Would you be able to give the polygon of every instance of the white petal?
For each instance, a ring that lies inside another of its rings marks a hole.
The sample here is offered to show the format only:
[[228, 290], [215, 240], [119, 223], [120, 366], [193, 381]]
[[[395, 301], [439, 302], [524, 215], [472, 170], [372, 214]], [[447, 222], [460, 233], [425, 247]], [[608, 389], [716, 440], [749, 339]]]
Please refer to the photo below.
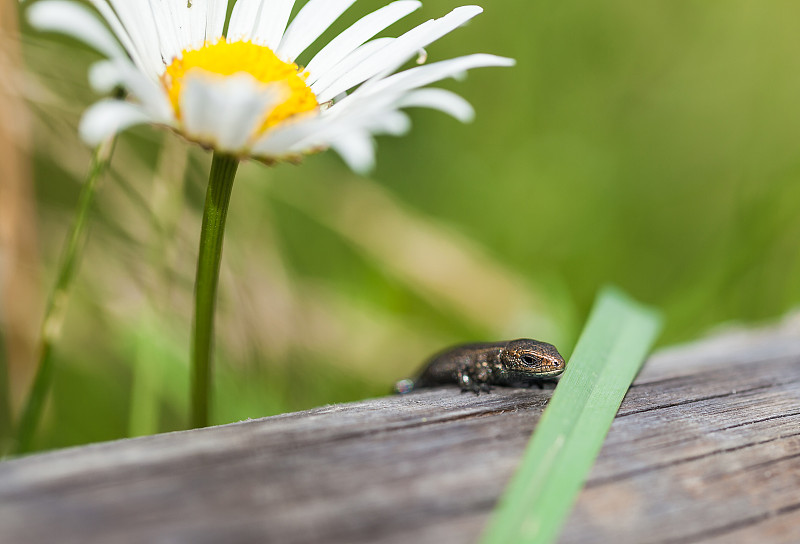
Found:
[[208, 0], [209, 4], [207, 10], [206, 30], [205, 39], [210, 42], [215, 43], [223, 36], [223, 30], [227, 13], [228, 0]]
[[350, 131], [355, 129], [377, 134], [384, 133], [399, 135], [403, 134], [410, 129], [410, 121], [407, 115], [399, 111], [396, 103], [396, 97], [388, 96], [376, 96], [359, 102], [359, 108], [341, 109], [334, 107], [329, 109], [321, 116], [330, 128], [326, 130], [324, 136], [329, 139], [335, 137], [340, 133]]
[[391, 73], [429, 44], [462, 25], [483, 11], [479, 6], [463, 6], [455, 9], [440, 19], [428, 21], [404, 34], [342, 76], [319, 96], [319, 100], [323, 102], [371, 78]]
[[390, 110], [374, 116], [365, 123], [365, 127], [373, 134], [387, 134], [395, 136], [401, 136], [407, 133], [411, 127], [411, 122], [408, 116], [400, 111]]
[[79, 133], [84, 142], [93, 147], [98, 145], [111, 136], [120, 132], [134, 125], [154, 122], [149, 114], [139, 106], [128, 102], [117, 100], [109, 99], [94, 103], [84, 114], [79, 125]]
[[456, 8], [446, 15], [433, 21], [433, 24], [418, 36], [411, 37], [406, 40], [401, 40], [402, 36], [395, 42], [391, 51], [382, 52], [383, 59], [379, 62], [384, 65], [380, 73], [388, 74], [394, 72], [409, 59], [423, 52], [425, 47], [465, 24], [470, 20], [484, 11], [480, 6], [462, 6]]
[[[364, 111], [362, 115], [353, 113], [343, 116], [330, 116], [323, 113], [318, 115], [305, 117], [270, 131], [252, 146], [254, 153], [260, 155], [278, 157], [289, 154], [306, 153], [315, 149], [329, 147], [332, 141], [345, 134], [357, 131], [366, 133], [370, 132], [369, 124], [379, 125], [377, 132], [387, 132], [392, 122], [383, 121], [384, 115], [376, 116]], [[394, 118], [396, 128], [402, 121]]]
[[321, 147], [329, 147], [337, 139], [345, 135], [357, 132], [365, 134], [385, 134], [402, 135], [410, 129], [410, 121], [404, 113], [387, 108], [381, 109], [375, 108], [352, 113], [342, 116], [329, 116], [321, 115], [317, 117], [297, 122], [297, 126], [289, 126], [284, 130], [268, 136], [261, 142], [261, 148], [275, 151], [279, 148], [290, 153], [303, 153]]
[[[193, 11], [200, 11], [195, 4], [194, 0], [162, 0], [151, 0], [151, 2], [159, 2], [168, 6], [172, 16], [173, 28], [172, 33], [178, 40], [178, 45], [181, 51], [188, 49], [194, 49], [194, 37], [192, 32], [191, 15]], [[173, 58], [161, 55], [169, 63]], [[191, 7], [188, 6], [191, 2]], [[152, 11], [155, 15], [155, 10]]]
[[252, 39], [255, 43], [266, 46], [273, 50], [276, 50], [283, 37], [295, 0], [266, 0], [264, 7], [253, 32]]
[[[387, 37], [373, 40], [362, 45], [332, 68], [322, 75], [311, 85], [311, 89], [315, 94], [319, 100], [326, 102], [342, 93], [331, 94], [326, 90], [345, 74], [352, 70], [360, 64], [366, 59], [370, 57], [396, 39]], [[322, 95], [327, 98], [321, 100]]]
[[[179, 56], [188, 43], [188, 28], [185, 32], [176, 18], [178, 8], [173, 0], [147, 0], [152, 14], [152, 20], [148, 23], [155, 28], [159, 53], [160, 58], [167, 62]], [[138, 0], [143, 3], [143, 0]]]
[[179, 98], [183, 120], [183, 130], [190, 137], [210, 145], [218, 150], [236, 153], [246, 152], [255, 131], [263, 122], [268, 113], [284, 99], [288, 90], [278, 85], [265, 86], [250, 75], [245, 73], [223, 77], [219, 77], [200, 70], [190, 70], [183, 81], [185, 86]]
[[[165, 67], [161, 52], [161, 44], [156, 26], [153, 19], [153, 14], [149, 4], [142, 1], [132, 2], [128, 0], [108, 0], [129, 36], [147, 72], [151, 77], [156, 78], [164, 72]], [[106, 3], [102, 0], [89, 0], [99, 9], [99, 5]]]
[[364, 85], [341, 102], [340, 104], [343, 108], [346, 101], [354, 104], [361, 98], [369, 95], [390, 93], [399, 94], [450, 77], [458, 76], [468, 70], [479, 67], [488, 67], [492, 66], [503, 67], [513, 66], [516, 62], [512, 59], [486, 54], [473, 54], [410, 69]]
[[148, 78], [127, 59], [120, 59], [112, 61], [100, 61], [91, 66], [89, 73], [89, 80], [94, 89], [102, 93], [107, 93], [120, 84], [132, 94], [149, 114], [155, 122], [168, 123], [174, 121], [174, 113], [163, 87]]
[[168, 63], [180, 55], [185, 50], [197, 49], [205, 43], [207, 13], [207, 0], [149, 0], [150, 7], [153, 17], [152, 24], [156, 25], [162, 59]]
[[190, 45], [191, 49], [198, 49], [203, 46], [206, 40], [208, 19], [213, 15], [209, 10], [214, 7], [215, 2], [212, 0], [181, 0], [180, 5], [186, 10], [189, 27]]
[[354, 110], [345, 112], [345, 115], [337, 116], [325, 115], [326, 111], [315, 117], [308, 117], [273, 130], [255, 144], [252, 149], [255, 155], [271, 157], [278, 157], [294, 154], [306, 153], [316, 149], [330, 147], [337, 141], [357, 133], [366, 136], [373, 134], [383, 134], [402, 135], [410, 129], [410, 121], [405, 114], [394, 109], [375, 107], [358, 111]]
[[138, 67], [149, 74], [149, 66], [142, 56], [117, 16], [110, 7], [105, 0], [88, 0], [107, 22], [115, 36], [120, 42]]
[[[171, 16], [172, 28], [172, 36], [177, 39], [178, 45], [182, 50], [191, 47], [192, 39], [190, 22], [189, 21], [189, 10], [195, 7], [188, 8], [189, 0], [150, 0], [151, 4], [154, 2], [166, 7]], [[167, 62], [171, 61], [170, 57], [162, 55]], [[154, 16], [158, 16], [156, 9], [152, 9]]]
[[360, 174], [365, 174], [374, 168], [375, 160], [375, 145], [373, 140], [367, 133], [351, 133], [340, 137], [331, 142], [331, 147], [337, 152], [353, 171]]
[[471, 105], [462, 97], [452, 92], [442, 89], [430, 88], [414, 90], [406, 94], [398, 101], [398, 107], [423, 107], [437, 109], [452, 116], [456, 119], [466, 123], [471, 122], [474, 118], [475, 112]]
[[319, 76], [323, 74], [360, 46], [379, 32], [419, 8], [421, 3], [415, 0], [401, 0], [392, 3], [364, 17], [350, 27], [328, 43], [309, 63], [306, 68], [310, 75], [307, 81], [311, 85]]
[[353, 4], [355, 0], [310, 0], [300, 11], [290, 24], [276, 51], [279, 58], [289, 61], [293, 61], [310, 45], [348, 8]]
[[[298, 143], [306, 140], [311, 137], [322, 134], [327, 122], [318, 116], [307, 116], [303, 118], [276, 128], [270, 131], [252, 145], [252, 151], [255, 156], [280, 157], [298, 151]], [[301, 151], [312, 148], [314, 144], [309, 144], [309, 146], [300, 150]]]
[[331, 113], [335, 107], [325, 111], [314, 117], [309, 116], [273, 130], [268, 133], [252, 147], [256, 154], [279, 157], [287, 154], [308, 152], [316, 148], [329, 147], [333, 141], [341, 136], [355, 131], [366, 133], [385, 133], [399, 135], [407, 132], [410, 127], [410, 121], [404, 113], [398, 111], [387, 99], [373, 97], [360, 103], [365, 107], [345, 110], [341, 114]]
[[228, 26], [227, 37], [228, 41], [246, 41], [251, 39], [256, 23], [260, 18], [261, 11], [264, 0], [238, 0], [234, 6]]
[[47, 0], [33, 4], [27, 11], [27, 17], [32, 26], [42, 31], [56, 32], [70, 36], [92, 47], [110, 58], [127, 58], [126, 54], [115, 39], [93, 13], [81, 5], [71, 1], [55, 0]]

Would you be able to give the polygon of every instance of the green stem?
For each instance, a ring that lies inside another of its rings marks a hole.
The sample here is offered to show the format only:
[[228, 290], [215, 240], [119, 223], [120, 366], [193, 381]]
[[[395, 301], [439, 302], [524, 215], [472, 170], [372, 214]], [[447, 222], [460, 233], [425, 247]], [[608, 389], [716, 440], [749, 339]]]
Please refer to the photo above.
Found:
[[88, 174], [80, 193], [77, 211], [63, 253], [54, 288], [51, 294], [45, 311], [40, 334], [39, 363], [32, 387], [23, 410], [17, 430], [15, 453], [25, 453], [30, 451], [35, 433], [38, 427], [46, 400], [51, 387], [53, 371], [52, 350], [54, 344], [60, 336], [70, 292], [80, 261], [83, 247], [87, 237], [87, 220], [99, 180], [109, 162], [115, 142], [111, 138], [96, 148]]
[[149, 242], [148, 260], [157, 280], [149, 286], [146, 303], [142, 307], [136, 329], [134, 356], [132, 368], [131, 395], [128, 425], [128, 437], [156, 434], [159, 429], [161, 406], [165, 383], [164, 366], [169, 364], [172, 355], [165, 352], [163, 324], [162, 318], [167, 310], [164, 306], [171, 272], [168, 255], [169, 243], [174, 234], [182, 211], [184, 185], [188, 156], [186, 143], [177, 138], [166, 138], [162, 145], [159, 161], [154, 178], [149, 206], [152, 211], [151, 230]]
[[191, 407], [191, 425], [195, 428], [208, 426], [211, 389], [211, 353], [213, 338], [213, 322], [225, 224], [232, 187], [239, 162], [236, 157], [215, 153], [213, 158], [205, 203], [201, 234], [196, 277], [194, 331], [192, 360]]

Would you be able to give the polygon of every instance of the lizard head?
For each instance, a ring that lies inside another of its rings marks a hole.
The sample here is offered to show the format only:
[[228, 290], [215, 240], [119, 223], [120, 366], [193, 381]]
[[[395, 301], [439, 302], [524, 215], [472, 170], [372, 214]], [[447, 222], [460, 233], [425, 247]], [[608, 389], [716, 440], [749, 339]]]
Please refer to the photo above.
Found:
[[565, 361], [556, 348], [550, 344], [529, 339], [517, 339], [509, 342], [501, 354], [501, 361], [507, 371], [520, 377], [527, 378], [555, 377], [561, 374], [565, 367]]

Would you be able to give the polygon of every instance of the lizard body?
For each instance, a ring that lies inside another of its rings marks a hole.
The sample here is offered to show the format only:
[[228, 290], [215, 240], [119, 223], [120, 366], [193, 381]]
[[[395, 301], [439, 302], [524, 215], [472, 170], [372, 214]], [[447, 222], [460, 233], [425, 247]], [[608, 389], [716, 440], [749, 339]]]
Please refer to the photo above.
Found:
[[530, 339], [519, 339], [505, 342], [467, 344], [454, 347], [433, 356], [423, 367], [420, 373], [413, 379], [400, 380], [395, 386], [395, 392], [406, 393], [416, 389], [451, 383], [459, 384], [463, 391], [472, 391], [478, 394], [483, 390], [489, 391], [492, 385], [511, 386], [535, 383], [554, 378], [563, 372], [566, 362], [553, 345]]

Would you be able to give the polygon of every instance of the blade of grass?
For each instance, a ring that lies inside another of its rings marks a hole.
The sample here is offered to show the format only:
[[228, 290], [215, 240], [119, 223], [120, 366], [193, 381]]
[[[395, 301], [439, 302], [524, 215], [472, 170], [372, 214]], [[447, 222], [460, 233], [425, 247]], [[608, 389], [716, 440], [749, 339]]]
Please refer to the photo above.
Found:
[[97, 147], [93, 156], [92, 163], [81, 191], [75, 217], [64, 248], [54, 287], [49, 299], [42, 324], [39, 351], [39, 361], [33, 384], [29, 393], [18, 424], [14, 454], [29, 453], [33, 446], [33, 440], [42, 415], [51, 386], [53, 373], [52, 348], [60, 337], [68, 300], [75, 277], [81, 260], [82, 250], [88, 235], [88, 219], [98, 183], [110, 160], [114, 147], [115, 140], [111, 138]]
[[148, 300], [140, 310], [139, 321], [135, 327], [134, 356], [132, 367], [131, 398], [128, 425], [128, 436], [141, 436], [158, 433], [161, 415], [160, 411], [165, 387], [162, 367], [169, 359], [163, 348], [167, 329], [161, 318], [169, 312], [163, 301], [169, 300], [169, 280], [171, 272], [169, 264], [169, 248], [176, 231], [182, 209], [182, 198], [188, 157], [186, 145], [180, 139], [166, 138], [163, 144], [150, 198], [150, 208], [152, 212], [148, 259], [152, 270], [157, 271], [156, 280], [148, 285]]
[[135, 330], [134, 357], [132, 373], [130, 410], [128, 424], [128, 437], [151, 435], [158, 432], [160, 405], [160, 386], [163, 380], [159, 373], [159, 355], [156, 343], [157, 330], [155, 326], [156, 317], [146, 308], [141, 310], [140, 320]]
[[661, 319], [658, 313], [633, 301], [616, 289], [606, 288], [600, 294], [572, 356], [527, 448], [520, 467], [502, 497], [482, 540], [484, 544], [509, 543], [547, 543], [555, 540], [591, 468], [625, 394], [633, 381], [661, 328]]

